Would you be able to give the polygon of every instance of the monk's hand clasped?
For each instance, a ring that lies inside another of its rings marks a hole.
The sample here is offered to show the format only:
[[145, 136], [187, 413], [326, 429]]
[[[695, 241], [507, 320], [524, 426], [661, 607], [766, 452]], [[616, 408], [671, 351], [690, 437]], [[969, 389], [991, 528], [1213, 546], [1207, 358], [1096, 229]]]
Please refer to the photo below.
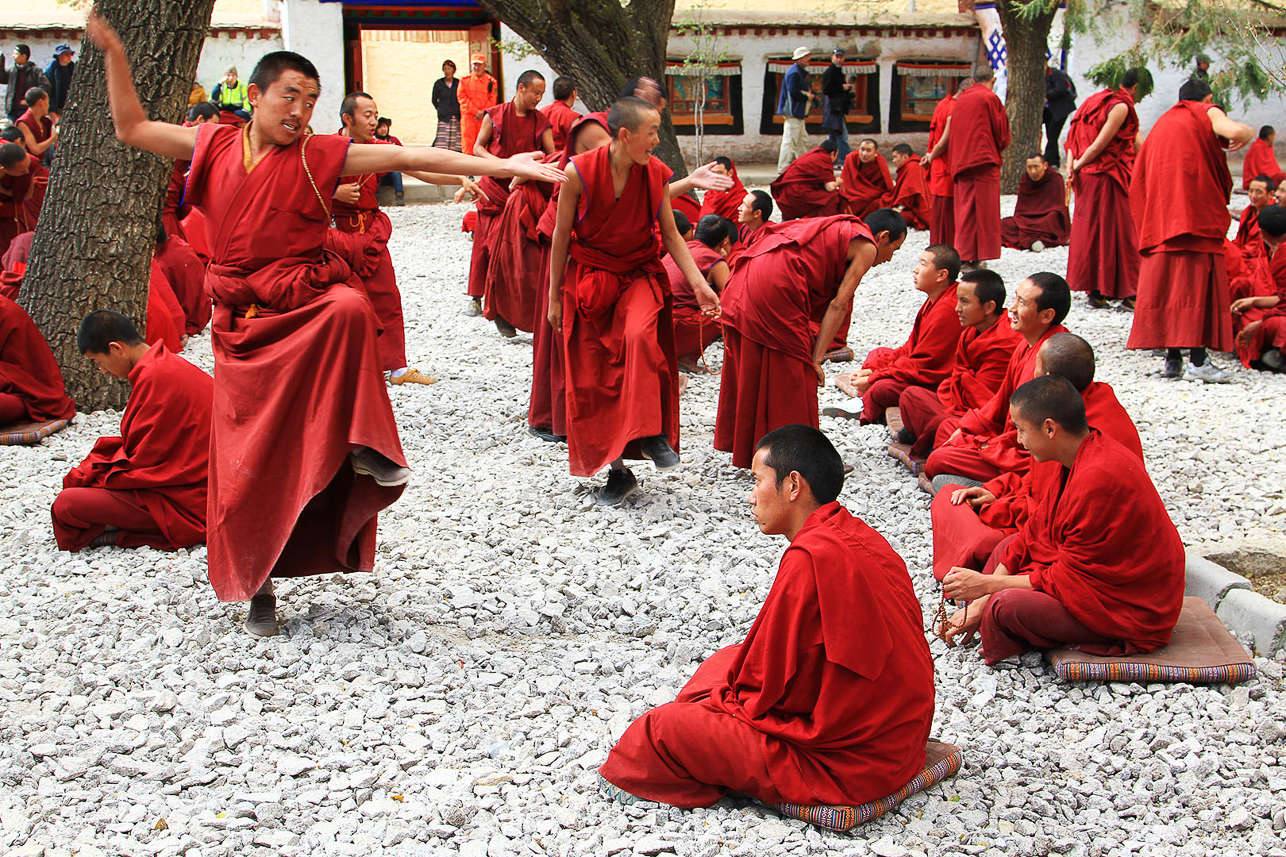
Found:
[[711, 168], [717, 165], [713, 162], [696, 169], [691, 175], [692, 182], [695, 187], [704, 190], [726, 191], [731, 188], [733, 183], [730, 176], [716, 172]]
[[954, 567], [945, 577], [943, 581], [943, 593], [946, 598], [954, 600], [973, 601], [990, 594], [990, 576], [962, 567]]
[[333, 195], [334, 200], [347, 205], [355, 206], [359, 200], [361, 195], [361, 184], [354, 182], [349, 183], [343, 183], [338, 185]]
[[543, 162], [544, 154], [540, 152], [527, 152], [508, 158], [505, 162], [507, 170], [512, 177], [522, 177], [539, 181], [555, 183], [561, 183], [566, 181], [567, 177], [564, 171], [552, 165]]
[[976, 508], [995, 502], [997, 498], [993, 493], [981, 486], [972, 486], [965, 488], [960, 488], [952, 492], [950, 499], [951, 505], [960, 505], [967, 502], [971, 507]]

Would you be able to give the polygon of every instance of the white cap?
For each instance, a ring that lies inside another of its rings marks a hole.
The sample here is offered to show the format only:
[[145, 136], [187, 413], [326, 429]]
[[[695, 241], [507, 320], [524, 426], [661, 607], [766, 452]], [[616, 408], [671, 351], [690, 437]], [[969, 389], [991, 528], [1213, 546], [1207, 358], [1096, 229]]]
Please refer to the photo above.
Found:
[[809, 56], [812, 54], [812, 50], [806, 46], [801, 46], [796, 48], [792, 55], [792, 60], [798, 60]]

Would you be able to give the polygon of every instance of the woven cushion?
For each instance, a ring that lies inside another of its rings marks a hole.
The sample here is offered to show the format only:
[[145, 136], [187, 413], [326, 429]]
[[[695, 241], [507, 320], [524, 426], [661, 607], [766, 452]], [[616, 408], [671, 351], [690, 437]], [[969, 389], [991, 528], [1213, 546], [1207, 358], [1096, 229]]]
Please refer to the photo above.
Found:
[[0, 427], [0, 445], [25, 445], [34, 444], [47, 437], [67, 427], [70, 421], [65, 419], [40, 422], [17, 424]]
[[892, 810], [909, 797], [954, 775], [960, 769], [963, 757], [960, 748], [931, 740], [926, 745], [926, 766], [909, 782], [895, 793], [878, 800], [855, 806], [811, 805], [784, 803], [768, 805], [787, 817], [799, 819], [817, 826], [836, 831], [847, 831], [858, 825], [871, 821]]
[[1059, 677], [1072, 681], [1222, 683], [1235, 684], [1255, 677], [1255, 668], [1251, 657], [1229, 632], [1208, 604], [1199, 597], [1187, 596], [1169, 645], [1149, 654], [1103, 657], [1067, 649], [1048, 652], [1049, 659]]
[[891, 434], [895, 437], [900, 430], [905, 427], [900, 411], [899, 407], [891, 407], [886, 409], [885, 414], [886, 424]]

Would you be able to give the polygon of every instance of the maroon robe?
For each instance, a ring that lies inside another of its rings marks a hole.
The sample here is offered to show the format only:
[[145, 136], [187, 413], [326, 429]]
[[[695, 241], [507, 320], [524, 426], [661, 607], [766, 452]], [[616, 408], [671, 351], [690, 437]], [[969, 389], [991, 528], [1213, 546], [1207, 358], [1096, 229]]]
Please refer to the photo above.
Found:
[[120, 423], [121, 435], [100, 437], [84, 460], [63, 478], [64, 491], [53, 505], [53, 528], [60, 550], [78, 551], [88, 546], [105, 531], [102, 522], [90, 527], [76, 527], [69, 522], [78, 518], [76, 507], [94, 499], [83, 490], [113, 492], [128, 504], [146, 512], [155, 525], [118, 533], [115, 544], [124, 547], [149, 546], [170, 551], [202, 543], [206, 535], [207, 495], [214, 381], [207, 373], [161, 346], [152, 346], [129, 373], [130, 395]]
[[783, 221], [802, 218], [822, 217], [838, 214], [841, 197], [837, 191], [825, 189], [825, 184], [835, 182], [832, 154], [819, 147], [808, 151], [795, 160], [770, 184], [771, 193], [781, 212]]
[[[351, 140], [323, 134], [270, 150], [247, 174], [241, 129], [221, 124], [200, 127], [188, 185], [188, 200], [204, 209], [211, 243], [212, 262], [207, 271], [207, 289], [215, 302], [212, 332], [215, 372], [208, 520], [208, 574], [219, 600], [248, 600], [268, 578], [373, 569], [377, 513], [400, 497], [404, 486], [382, 487], [353, 471], [348, 455], [367, 446], [400, 465], [406, 465], [380, 365], [374, 311], [347, 263], [324, 249], [329, 229], [329, 207]], [[303, 169], [306, 155], [312, 181]]]
[[49, 180], [49, 171], [36, 159], [31, 157], [27, 174], [15, 176], [0, 172], [0, 256], [6, 252], [11, 240], [21, 234], [35, 229]]
[[555, 150], [560, 151], [565, 148], [569, 130], [576, 121], [582, 116], [562, 101], [555, 101], [541, 110], [550, 122]]
[[[15, 125], [25, 126], [31, 133], [36, 143], [44, 142], [52, 135], [53, 121], [48, 114], [37, 119], [28, 108], [15, 121]], [[52, 153], [51, 149], [46, 149], [44, 153], [39, 155], [29, 152], [32, 158], [43, 163]]]
[[[950, 166], [950, 154], [949, 149], [944, 155], [931, 162], [928, 183], [931, 200], [929, 239], [931, 244], [943, 243], [954, 247], [955, 226], [954, 215], [954, 187]], [[927, 151], [932, 151], [945, 133], [946, 125], [953, 111], [958, 95], [954, 94], [943, 98], [936, 104], [931, 119]]]
[[66, 394], [59, 366], [42, 334], [22, 307], [7, 297], [0, 296], [0, 425], [70, 419], [75, 415], [75, 404]]
[[932, 198], [928, 188], [927, 177], [919, 155], [911, 155], [897, 170], [896, 180], [892, 192], [882, 200], [881, 205], [885, 207], [899, 207], [908, 227], [923, 230], [928, 229], [932, 216]]
[[875, 159], [868, 163], [861, 161], [859, 152], [855, 149], [845, 159], [841, 173], [840, 191], [843, 197], [843, 211], [863, 218], [881, 206], [886, 195], [892, 193], [894, 186], [885, 158], [877, 153]]
[[1247, 148], [1242, 169], [1243, 189], [1247, 189], [1250, 183], [1258, 176], [1263, 175], [1269, 177], [1276, 185], [1286, 180], [1286, 173], [1281, 168], [1275, 156], [1274, 148], [1266, 140], [1256, 139]]
[[[505, 206], [492, 231], [492, 244], [485, 285], [484, 316], [487, 320], [503, 319], [519, 330], [532, 333], [536, 326], [540, 289], [548, 290], [547, 263], [542, 265], [543, 250], [537, 226], [550, 199], [553, 187], [549, 183], [526, 181], [511, 190]], [[559, 155], [547, 156], [546, 161], [556, 160]]]
[[1239, 248], [1247, 259], [1253, 258], [1262, 246], [1260, 239], [1259, 217], [1260, 209], [1252, 205], [1247, 205], [1240, 215], [1237, 233], [1234, 242]]
[[725, 191], [709, 190], [704, 192], [697, 220], [692, 221], [694, 226], [703, 217], [712, 213], [737, 223], [740, 208], [747, 192], [739, 177], [734, 164], [729, 174], [733, 184], [731, 188]]
[[211, 301], [204, 288], [205, 266], [188, 243], [183, 238], [168, 234], [167, 240], [156, 247], [155, 262], [162, 272], [182, 309], [184, 317], [184, 325], [180, 332], [193, 335], [203, 330], [210, 319], [212, 310]]
[[883, 422], [885, 409], [897, 406], [900, 395], [909, 387], [921, 387], [932, 390], [949, 376], [963, 329], [956, 314], [957, 285], [953, 282], [936, 297], [927, 297], [918, 311], [908, 339], [896, 349], [874, 348], [864, 362], [862, 368], [871, 370], [870, 386], [862, 397], [863, 407], [861, 417], [862, 423]]
[[1036, 241], [1041, 241], [1046, 247], [1067, 245], [1070, 231], [1070, 218], [1064, 196], [1065, 188], [1063, 177], [1057, 170], [1049, 168], [1040, 181], [1033, 181], [1025, 172], [1020, 181], [1014, 216], [1002, 219], [1001, 224], [1003, 246], [1029, 251]]
[[[706, 317], [701, 310], [686, 276], [671, 256], [667, 255], [663, 260], [673, 304], [672, 313], [676, 356], [694, 360], [700, 357], [708, 345], [718, 338], [721, 332], [721, 325], [719, 319]], [[702, 276], [709, 282], [711, 270], [725, 258], [717, 252], [694, 238], [687, 245]]]
[[190, 165], [190, 161], [179, 160], [174, 162], [162, 207], [161, 222], [167, 236], [181, 238], [187, 240], [180, 218], [180, 210], [183, 204], [188, 172]]
[[185, 327], [185, 315], [182, 306], [174, 293], [162, 268], [154, 256], [151, 262], [149, 272], [149, 289], [145, 323], [144, 338], [148, 344], [164, 344], [171, 352], [176, 354], [182, 350], [182, 338]]
[[1234, 318], [1234, 329], [1239, 332], [1250, 323], [1257, 321], [1263, 322], [1247, 343], [1237, 343], [1237, 353], [1244, 366], [1250, 367], [1253, 362], [1259, 360], [1263, 351], [1274, 347], [1280, 349], [1286, 344], [1286, 252], [1281, 244], [1271, 252], [1260, 236], [1257, 242], [1259, 253], [1245, 263], [1251, 268], [1247, 276], [1241, 279], [1238, 297], [1263, 296], [1275, 296], [1279, 299], [1275, 306], [1267, 308], [1254, 307], [1243, 311]]
[[948, 146], [953, 184], [955, 224], [954, 246], [963, 260], [975, 261], [999, 258], [1001, 254], [1000, 203], [1000, 168], [1003, 152], [1011, 142], [1009, 122], [1002, 102], [987, 85], [974, 85], [958, 95], [951, 117], [951, 128]]
[[898, 792], [922, 767], [934, 710], [933, 665], [923, 631], [921, 608], [902, 559], [883, 537], [834, 501], [812, 512], [787, 548], [770, 591], [744, 642], [717, 652], [699, 668], [675, 702], [647, 712], [628, 728], [599, 771], [604, 778], [630, 794], [683, 807], [710, 806], [730, 791], [745, 792], [765, 802], [856, 805]]

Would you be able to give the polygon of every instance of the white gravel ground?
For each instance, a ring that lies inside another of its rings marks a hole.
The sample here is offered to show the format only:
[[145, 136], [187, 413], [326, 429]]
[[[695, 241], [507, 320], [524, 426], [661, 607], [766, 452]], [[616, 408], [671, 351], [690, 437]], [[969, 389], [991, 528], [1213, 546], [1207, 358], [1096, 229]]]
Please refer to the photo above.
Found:
[[[64, 474], [119, 417], [92, 413], [37, 448], [0, 448], [0, 850], [18, 854], [373, 854], [551, 855], [982, 854], [1286, 854], [1286, 728], [1281, 663], [1260, 659], [1260, 679], [1238, 688], [1060, 684], [1038, 663], [1010, 671], [989, 671], [973, 651], [948, 651], [935, 639], [939, 701], [934, 734], [964, 747], [964, 771], [851, 836], [831, 834], [731, 800], [700, 811], [609, 805], [594, 790], [595, 768], [632, 717], [672, 697], [703, 657], [744, 635], [770, 585], [784, 543], [758, 534], [747, 513], [748, 479], [710, 447], [719, 379], [694, 378], [683, 401], [683, 469], [664, 476], [640, 465], [642, 496], [626, 509], [591, 509], [587, 481], [568, 476], [565, 449], [525, 435], [531, 337], [503, 340], [486, 321], [461, 316], [469, 243], [458, 227], [464, 208], [442, 205], [394, 209], [393, 252], [403, 287], [413, 365], [442, 378], [437, 386], [391, 391], [415, 480], [382, 520], [376, 573], [281, 583], [284, 636], [256, 641], [241, 630], [245, 605], [217, 603], [206, 579], [204, 548], [169, 554], [148, 549], [57, 552], [47, 512]], [[1285, 517], [1282, 380], [1234, 367], [1236, 383], [1221, 388], [1159, 378], [1160, 358], [1123, 349], [1131, 316], [1118, 310], [1090, 311], [1078, 296], [1068, 323], [1098, 348], [1100, 379], [1111, 382], [1141, 430], [1151, 471], [1186, 541], [1215, 540], [1250, 530], [1280, 531]], [[888, 537], [908, 563], [929, 619], [939, 599], [931, 574], [928, 499], [885, 453], [885, 430], [825, 419], [823, 426], [856, 469], [840, 499]], [[915, 232], [896, 258], [861, 284], [851, 340], [858, 351], [901, 342], [919, 303], [909, 273], [926, 234]], [[996, 267], [1012, 289], [1026, 272], [1065, 269], [1064, 248], [1037, 255], [1007, 250]], [[194, 341], [186, 355], [210, 367], [208, 334]]]

